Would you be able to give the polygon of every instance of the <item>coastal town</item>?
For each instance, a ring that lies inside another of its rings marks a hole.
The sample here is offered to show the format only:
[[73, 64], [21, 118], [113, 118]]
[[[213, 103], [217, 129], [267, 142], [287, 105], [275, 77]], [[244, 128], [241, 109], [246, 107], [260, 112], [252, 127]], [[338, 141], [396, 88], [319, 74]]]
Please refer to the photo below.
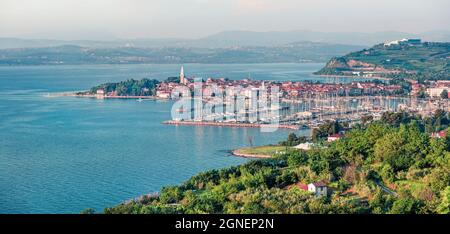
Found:
[[0, 0], [0, 206], [1, 224], [16, 229], [68, 230], [109, 229], [131, 232], [144, 228], [149, 231], [202, 233], [211, 232], [247, 232], [282, 233], [296, 230], [316, 232], [323, 229], [383, 232], [397, 229], [403, 233], [424, 229], [448, 230], [450, 209], [450, 6], [450, 0], [363, 0], [327, 1], [290, 0], [92, 0], [48, 0], [32, 1]]
[[[429, 116], [439, 109], [450, 110], [449, 101], [450, 81], [446, 80], [427, 81], [421, 82], [411, 79], [405, 79], [400, 81], [369, 79], [362, 81], [355, 81], [348, 83], [340, 82], [338, 77], [329, 83], [298, 81], [272, 81], [245, 79], [239, 80], [232, 80], [225, 78], [211, 78], [203, 79], [192, 77], [187, 77], [182, 66], [179, 75], [161, 82], [157, 81], [150, 86], [144, 86], [133, 93], [121, 93], [116, 89], [100, 86], [88, 92], [77, 93], [77, 96], [95, 97], [100, 99], [109, 98], [127, 98], [141, 101], [145, 99], [170, 100], [190, 99], [190, 103], [179, 106], [175, 111], [177, 116], [163, 123], [176, 125], [241, 127], [263, 127], [276, 121], [279, 128], [294, 129], [305, 128], [314, 128], [327, 121], [336, 121], [356, 123], [364, 116], [371, 116], [378, 120], [382, 113], [388, 111], [406, 111], [424, 116]], [[201, 105], [193, 103], [197, 98], [201, 98]], [[210, 109], [203, 109], [208, 102]]]

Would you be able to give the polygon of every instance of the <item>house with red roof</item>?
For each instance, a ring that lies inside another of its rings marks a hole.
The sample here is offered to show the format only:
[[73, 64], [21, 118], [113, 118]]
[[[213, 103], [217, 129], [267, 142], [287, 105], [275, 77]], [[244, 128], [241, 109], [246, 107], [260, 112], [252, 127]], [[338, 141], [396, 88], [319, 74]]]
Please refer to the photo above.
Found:
[[340, 133], [336, 133], [338, 134], [333, 134], [328, 136], [327, 141], [330, 142], [332, 142], [340, 139], [344, 136]]
[[446, 136], [446, 132], [443, 130], [439, 132], [433, 132], [431, 135], [432, 138], [445, 138]]

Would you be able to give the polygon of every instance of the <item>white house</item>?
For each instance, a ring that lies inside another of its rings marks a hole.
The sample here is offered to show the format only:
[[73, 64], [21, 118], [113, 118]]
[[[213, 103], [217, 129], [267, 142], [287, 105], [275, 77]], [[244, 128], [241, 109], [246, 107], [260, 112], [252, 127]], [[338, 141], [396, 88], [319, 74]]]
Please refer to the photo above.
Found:
[[343, 135], [339, 133], [340, 134], [333, 134], [329, 136], [328, 136], [327, 140], [328, 142], [332, 142], [340, 139], [344, 136]]
[[96, 98], [101, 99], [103, 99], [105, 96], [105, 91], [102, 89], [98, 89], [96, 92]]
[[322, 182], [314, 182], [316, 183], [312, 183], [308, 184], [308, 191], [314, 193], [316, 197], [327, 196], [328, 191], [327, 190], [327, 186]]
[[309, 142], [305, 142], [293, 147], [293, 148], [303, 150], [310, 150], [314, 145], [313, 143]]
[[170, 98], [171, 93], [167, 91], [162, 91], [158, 90], [156, 93], [156, 96], [160, 98], [164, 98], [166, 99]]

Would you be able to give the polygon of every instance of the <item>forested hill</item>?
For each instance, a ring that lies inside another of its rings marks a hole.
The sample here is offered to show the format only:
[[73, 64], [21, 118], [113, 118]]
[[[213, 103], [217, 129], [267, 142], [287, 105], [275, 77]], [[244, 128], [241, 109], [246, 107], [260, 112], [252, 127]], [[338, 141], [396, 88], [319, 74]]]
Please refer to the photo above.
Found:
[[[160, 194], [147, 195], [104, 210], [105, 213], [126, 213], [130, 214], [151, 213], [238, 213], [246, 214], [254, 213], [360, 213], [385, 214], [435, 213], [450, 214], [450, 121], [448, 113], [438, 110], [432, 117], [422, 118], [404, 113], [384, 113], [381, 120], [361, 124], [345, 134], [344, 138], [330, 143], [325, 141], [315, 143], [323, 145], [305, 152], [287, 148], [283, 154], [279, 154], [270, 159], [254, 160], [242, 165], [200, 173], [178, 186], [171, 186], [163, 188]], [[327, 185], [331, 194], [325, 197], [317, 197], [301, 188], [301, 184], [313, 183], [319, 181]], [[446, 129], [446, 136], [431, 137], [431, 133]], [[83, 213], [93, 213], [92, 208]]]
[[376, 45], [371, 48], [351, 53], [341, 57], [336, 57], [331, 59], [324, 68], [317, 72], [318, 75], [334, 75], [367, 76], [365, 77], [375, 76], [395, 78], [409, 78], [418, 80], [425, 79], [432, 79], [436, 80], [441, 79], [450, 80], [450, 43], [447, 42], [443, 43], [432, 42], [416, 43], [412, 44], [407, 42], [401, 42], [392, 44], [380, 44]]
[[106, 83], [98, 85], [93, 87], [88, 91], [83, 92], [79, 92], [80, 95], [87, 94], [96, 94], [98, 90], [102, 90], [105, 94], [109, 95], [118, 96], [151, 96], [155, 95], [156, 91], [156, 86], [161, 82], [154, 79], [147, 79], [145, 78], [140, 80], [130, 79], [124, 81], [113, 83]]

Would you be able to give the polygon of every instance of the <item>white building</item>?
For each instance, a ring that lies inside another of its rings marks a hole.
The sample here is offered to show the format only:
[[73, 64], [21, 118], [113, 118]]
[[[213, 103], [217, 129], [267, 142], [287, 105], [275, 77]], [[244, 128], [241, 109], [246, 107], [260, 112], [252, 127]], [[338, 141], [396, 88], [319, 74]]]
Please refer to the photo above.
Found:
[[328, 135], [327, 141], [330, 142], [332, 142], [340, 139], [344, 136], [341, 134], [333, 134], [329, 136]]
[[316, 183], [312, 183], [308, 184], [308, 191], [314, 193], [316, 197], [326, 196], [328, 195], [327, 186], [322, 182], [314, 182]]
[[309, 142], [305, 142], [293, 147], [293, 148], [303, 150], [310, 150], [314, 145], [313, 143]]
[[404, 38], [404, 39], [392, 41], [384, 43], [384, 46], [388, 46], [404, 44], [413, 45], [417, 45], [421, 44], [421, 39], [410, 39]]
[[443, 87], [440, 87], [436, 88], [429, 88], [426, 90], [427, 94], [431, 97], [440, 97], [440, 96], [444, 90], [450, 91], [448, 90], [450, 89]]
[[98, 89], [96, 92], [96, 98], [101, 99], [103, 99], [105, 96], [105, 91], [102, 89]]
[[157, 91], [156, 94], [157, 97], [166, 99], [170, 98], [171, 94], [170, 92], [164, 91]]

